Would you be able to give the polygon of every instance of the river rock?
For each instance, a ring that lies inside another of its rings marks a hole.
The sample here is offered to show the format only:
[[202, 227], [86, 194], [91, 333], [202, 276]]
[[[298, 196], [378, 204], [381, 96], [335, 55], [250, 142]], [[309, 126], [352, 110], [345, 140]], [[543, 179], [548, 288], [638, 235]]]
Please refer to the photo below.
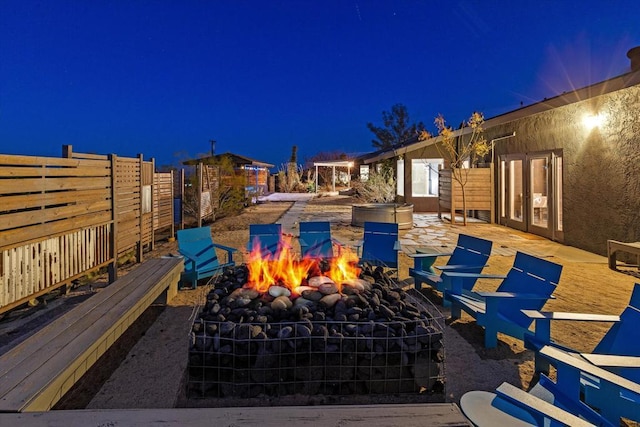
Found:
[[317, 289], [320, 285], [328, 283], [335, 284], [329, 277], [323, 276], [313, 276], [315, 277], [311, 277], [308, 281], [308, 285]]
[[324, 283], [318, 286], [318, 291], [324, 295], [329, 295], [334, 294], [338, 292], [338, 288], [336, 284], [332, 282], [330, 283]]
[[326, 307], [332, 307], [342, 298], [341, 294], [337, 293], [327, 295], [323, 297], [320, 301], [320, 303]]
[[293, 304], [291, 300], [286, 296], [277, 296], [271, 303], [271, 308], [274, 310], [284, 310], [292, 307]]
[[283, 296], [288, 297], [291, 295], [291, 291], [288, 288], [280, 286], [274, 285], [269, 288], [268, 293], [272, 296], [277, 298], [278, 297]]

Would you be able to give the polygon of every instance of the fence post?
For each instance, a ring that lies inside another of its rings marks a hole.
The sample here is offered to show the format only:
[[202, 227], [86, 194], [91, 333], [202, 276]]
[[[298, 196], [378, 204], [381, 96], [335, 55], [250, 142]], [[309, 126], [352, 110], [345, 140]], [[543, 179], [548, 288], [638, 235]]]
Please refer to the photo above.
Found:
[[180, 217], [180, 228], [182, 231], [185, 227], [184, 215], [184, 207], [185, 199], [184, 195], [185, 191], [185, 170], [181, 168], [180, 175], [180, 210], [181, 208]]
[[156, 189], [155, 176], [155, 158], [150, 158], [151, 166], [151, 213], [150, 211], [151, 217], [151, 233], [150, 250], [153, 251], [155, 244], [155, 228], [154, 224], [155, 206], [155, 193]]
[[141, 263], [143, 259], [143, 194], [143, 153], [138, 154], [139, 164], [139, 173], [138, 177], [139, 181], [138, 183], [139, 191], [139, 219], [138, 223], [139, 239], [137, 245], [137, 249], [136, 262]]
[[169, 241], [173, 241], [175, 238], [175, 224], [174, 217], [175, 219], [174, 212], [174, 171], [172, 170], [170, 171], [171, 177], [171, 199], [170, 197], [171, 204], [170, 202], [171, 210], [171, 220], [170, 237]]
[[111, 163], [111, 232], [109, 238], [110, 253], [111, 261], [108, 266], [109, 283], [113, 283], [117, 278], [118, 257], [117, 242], [117, 224], [118, 220], [117, 215], [117, 193], [116, 185], [117, 155], [113, 154], [109, 154], [109, 159]]
[[202, 190], [203, 164], [198, 162], [197, 169], [197, 209], [198, 207], [197, 216], [197, 221], [198, 227], [202, 227]]
[[62, 146], [62, 157], [65, 158], [72, 158], [72, 152], [73, 154], [72, 145], [66, 145], [66, 144]]

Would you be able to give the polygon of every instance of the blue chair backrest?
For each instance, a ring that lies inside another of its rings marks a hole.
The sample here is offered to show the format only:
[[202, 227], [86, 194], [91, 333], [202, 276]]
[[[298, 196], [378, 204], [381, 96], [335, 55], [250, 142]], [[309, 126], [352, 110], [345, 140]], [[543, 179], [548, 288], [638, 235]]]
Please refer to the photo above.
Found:
[[633, 288], [631, 297], [630, 298], [629, 306], [631, 306], [635, 308], [640, 310], [640, 283], [636, 283]]
[[331, 233], [330, 222], [326, 221], [316, 221], [314, 222], [300, 222], [300, 235], [301, 253], [303, 257], [318, 258], [333, 258], [333, 247], [331, 237]]
[[519, 310], [527, 309], [532, 310], [540, 310], [554, 291], [560, 279], [562, 269], [561, 265], [517, 251], [512, 268], [498, 288], [497, 292], [508, 292], [539, 295], [541, 299], [524, 299], [514, 298], [511, 304], [507, 303], [501, 304], [497, 312], [522, 328], [526, 328], [533, 322]]
[[[177, 231], [178, 247], [179, 251], [182, 250], [196, 257], [197, 261], [195, 267], [196, 271], [204, 269], [214, 268], [219, 265], [217, 255], [213, 243], [210, 226], [187, 229]], [[185, 263], [185, 267], [192, 265], [189, 263]]]
[[[635, 284], [629, 306], [627, 306], [620, 316], [620, 321], [614, 324], [604, 336], [595, 348], [593, 352], [599, 354], [610, 354], [628, 356], [640, 356], [640, 308], [632, 305], [638, 303], [637, 299], [640, 294], [640, 284]], [[636, 382], [640, 383], [640, 367], [620, 370], [621, 375]]]
[[[458, 237], [457, 245], [447, 263], [447, 265], [485, 266], [491, 252], [492, 246], [492, 241], [480, 238], [462, 234], [461, 233]], [[481, 268], [477, 272], [478, 274], [483, 269]], [[476, 272], [469, 270], [464, 272]]]
[[394, 246], [398, 240], [398, 223], [364, 222], [364, 239], [361, 260], [365, 261], [381, 263], [387, 267], [394, 268], [398, 268], [398, 253]]
[[278, 258], [282, 247], [282, 233], [281, 224], [250, 224], [249, 229], [250, 232], [248, 248], [250, 252], [257, 246], [259, 247], [262, 259], [274, 259]]

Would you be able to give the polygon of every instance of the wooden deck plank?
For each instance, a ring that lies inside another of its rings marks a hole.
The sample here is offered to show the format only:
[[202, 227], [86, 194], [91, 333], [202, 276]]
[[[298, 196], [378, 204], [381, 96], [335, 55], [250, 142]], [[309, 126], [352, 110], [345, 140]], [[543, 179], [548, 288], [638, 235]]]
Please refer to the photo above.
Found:
[[0, 414], [0, 424], [5, 425], [62, 427], [91, 426], [115, 426], [122, 427], [133, 426], [160, 425], [167, 427], [233, 425], [241, 426], [280, 427], [284, 425], [294, 425], [298, 427], [374, 427], [391, 426], [414, 427], [435, 426], [450, 427], [471, 425], [456, 404], [450, 403], [436, 404], [361, 405], [300, 406], [286, 407], [253, 407], [154, 409], [56, 411], [38, 413]]
[[3, 374], [0, 384], [0, 411], [29, 411], [48, 410], [89, 368], [156, 299], [166, 289], [177, 286], [182, 268], [182, 260], [167, 258], [150, 260], [53, 322], [42, 330], [1, 357]]
[[[6, 375], [12, 371], [27, 358], [39, 352], [47, 352], [49, 343], [58, 339], [70, 329], [75, 329], [70, 336], [78, 332], [83, 325], [78, 324], [93, 312], [101, 307], [105, 307], [110, 303], [116, 303], [127, 296], [125, 285], [132, 281], [138, 280], [147, 273], [145, 269], [136, 269], [91, 297], [53, 322], [47, 325], [23, 342], [2, 356], [2, 364], [0, 368], [0, 376], [4, 379]], [[4, 380], [0, 385], [0, 391], [7, 381]]]

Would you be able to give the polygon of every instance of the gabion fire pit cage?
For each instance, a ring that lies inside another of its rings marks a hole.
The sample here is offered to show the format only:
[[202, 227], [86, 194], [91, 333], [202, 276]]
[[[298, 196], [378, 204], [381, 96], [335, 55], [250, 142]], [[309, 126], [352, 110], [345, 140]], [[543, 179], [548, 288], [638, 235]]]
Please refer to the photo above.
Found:
[[[322, 304], [295, 304], [283, 310], [272, 310], [265, 302], [265, 296], [241, 290], [247, 270], [240, 266], [227, 269], [209, 293], [198, 318], [194, 321], [189, 347], [187, 394], [189, 398], [253, 398], [262, 396], [277, 397], [293, 395], [315, 396], [320, 395], [420, 395], [431, 401], [444, 401], [444, 318], [434, 305], [415, 289], [403, 290], [388, 283], [376, 282], [369, 277], [370, 288], [363, 292], [346, 292], [337, 297], [336, 304], [328, 308]], [[266, 301], [274, 299], [267, 295]]]

